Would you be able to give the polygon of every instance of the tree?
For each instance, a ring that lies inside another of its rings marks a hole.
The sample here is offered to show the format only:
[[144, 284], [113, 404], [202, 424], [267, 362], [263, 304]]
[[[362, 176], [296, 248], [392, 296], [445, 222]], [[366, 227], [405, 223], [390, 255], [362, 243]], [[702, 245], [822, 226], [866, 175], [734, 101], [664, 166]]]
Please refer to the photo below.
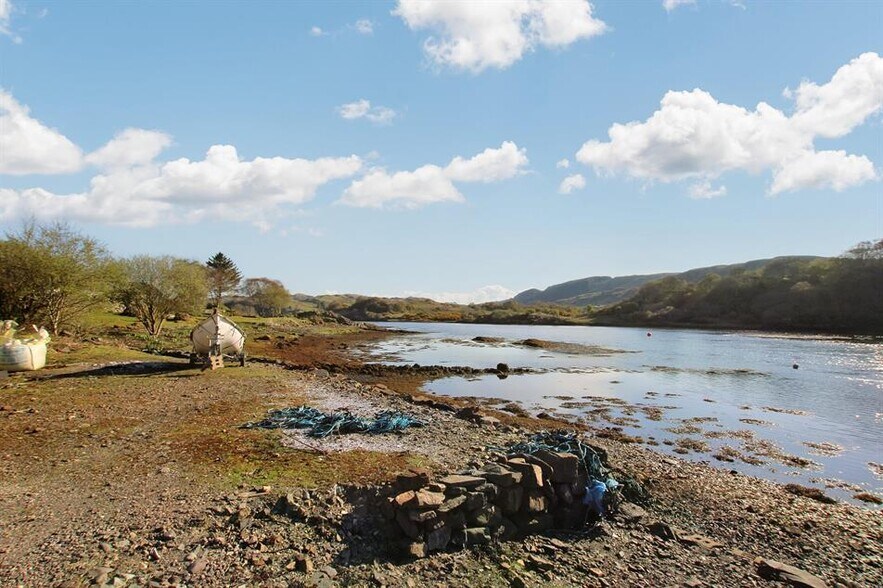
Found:
[[232, 260], [222, 253], [218, 252], [206, 262], [206, 266], [208, 273], [211, 301], [215, 308], [219, 308], [221, 306], [223, 295], [232, 291], [237, 288], [242, 278], [240, 271]]
[[178, 313], [198, 313], [203, 309], [209, 290], [205, 267], [198, 263], [169, 256], [154, 257], [150, 256], [135, 256], [123, 262], [125, 281], [116, 293], [116, 299], [127, 307], [141, 322], [152, 337], [158, 337], [161, 333], [164, 323], [170, 315]]
[[41, 226], [31, 222], [18, 233], [8, 235], [5, 241], [0, 242], [0, 314], [5, 317], [13, 317], [24, 323], [44, 323], [55, 334], [86, 311], [106, 301], [116, 276], [114, 261], [104, 246], [93, 238], [80, 234], [64, 224]]
[[244, 295], [248, 297], [260, 316], [278, 316], [291, 305], [292, 300], [291, 295], [282, 283], [276, 280], [263, 278], [250, 278], [245, 281], [242, 290]]

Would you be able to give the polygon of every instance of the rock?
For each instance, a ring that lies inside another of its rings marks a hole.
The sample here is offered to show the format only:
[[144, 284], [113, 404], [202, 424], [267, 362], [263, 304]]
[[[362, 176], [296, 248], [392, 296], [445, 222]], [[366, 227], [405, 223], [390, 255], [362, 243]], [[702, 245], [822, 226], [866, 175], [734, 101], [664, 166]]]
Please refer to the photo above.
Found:
[[483, 507], [487, 504], [487, 497], [484, 493], [478, 492], [471, 492], [466, 495], [466, 499], [465, 508], [468, 510], [476, 510]]
[[554, 483], [572, 483], [576, 480], [578, 475], [579, 459], [575, 454], [553, 452], [541, 450], [534, 453], [533, 456], [548, 464], [552, 468], [551, 481]]
[[546, 497], [540, 490], [529, 490], [526, 496], [525, 507], [528, 512], [535, 513], [539, 513], [547, 511], [549, 505]]
[[460, 487], [468, 489], [476, 488], [486, 483], [484, 478], [476, 476], [455, 474], [447, 476], [438, 481], [448, 487]]
[[438, 492], [432, 492], [428, 490], [417, 490], [414, 500], [409, 503], [410, 506], [415, 506], [419, 508], [429, 508], [439, 506], [444, 503], [445, 499], [444, 493]]
[[404, 506], [412, 502], [416, 497], [416, 492], [412, 490], [408, 490], [399, 494], [394, 497], [394, 503], [400, 507]]
[[438, 513], [433, 510], [408, 510], [408, 518], [416, 523], [421, 523], [433, 520], [438, 517]]
[[188, 567], [188, 572], [193, 575], [197, 575], [202, 573], [205, 569], [209, 561], [205, 558], [196, 558]]
[[550, 570], [554, 568], [554, 564], [549, 560], [533, 554], [528, 557], [528, 562], [531, 567], [544, 571]]
[[702, 535], [696, 534], [684, 534], [675, 532], [677, 533], [677, 538], [680, 542], [691, 545], [695, 545], [705, 549], [713, 549], [723, 547], [723, 544]]
[[416, 524], [411, 520], [405, 510], [399, 510], [396, 514], [396, 520], [400, 528], [405, 535], [411, 539], [415, 539], [420, 535], [420, 531]]
[[505, 514], [513, 514], [518, 512], [521, 508], [522, 498], [524, 490], [520, 485], [507, 488], [500, 489], [500, 494], [497, 503]]
[[497, 498], [500, 492], [500, 488], [494, 484], [488, 483], [486, 482], [481, 485], [472, 489], [476, 492], [480, 492], [486, 495], [489, 500], [493, 500]]
[[618, 507], [617, 516], [628, 523], [638, 523], [642, 518], [646, 517], [647, 513], [644, 509], [639, 506], [629, 502], [624, 502]]
[[302, 554], [295, 555], [295, 569], [300, 572], [305, 573], [312, 573], [314, 570], [314, 564], [312, 560]]
[[826, 588], [827, 584], [819, 578], [801, 569], [770, 559], [758, 558], [755, 562], [757, 566], [757, 573], [764, 579], [784, 582], [792, 586], [803, 588]]
[[518, 472], [514, 472], [497, 464], [490, 464], [484, 468], [484, 471], [481, 475], [490, 482], [501, 487], [508, 487], [520, 483], [522, 479], [522, 474]]
[[665, 540], [677, 539], [678, 535], [676, 530], [668, 524], [659, 521], [651, 523], [647, 526], [647, 530], [652, 534]]
[[526, 488], [543, 488], [543, 475], [541, 467], [535, 464], [527, 463], [524, 458], [512, 458], [507, 463], [512, 469], [522, 474], [522, 485]]
[[448, 525], [444, 525], [428, 533], [427, 536], [426, 545], [427, 551], [435, 551], [443, 549], [447, 546], [451, 539], [451, 529]]
[[496, 367], [497, 372], [505, 373], [509, 372], [510, 369], [507, 363], [498, 363]]
[[426, 543], [420, 542], [416, 542], [414, 543], [410, 543], [407, 548], [407, 552], [410, 557], [421, 559], [427, 557], [428, 551]]
[[415, 468], [399, 474], [396, 478], [395, 487], [401, 492], [418, 489], [425, 486], [429, 483], [430, 478], [428, 470], [420, 468]]
[[437, 511], [442, 514], [450, 512], [463, 505], [467, 502], [467, 496], [459, 496], [447, 500], [441, 505], [438, 507]]
[[467, 515], [467, 520], [472, 526], [491, 527], [497, 527], [502, 520], [503, 516], [501, 510], [495, 505], [490, 504], [484, 507]]
[[491, 543], [491, 535], [488, 529], [484, 527], [475, 527], [465, 529], [465, 541], [466, 545], [481, 545]]
[[565, 504], [565, 505], [569, 505], [573, 504], [574, 499], [570, 484], [556, 484], [554, 486], [556, 494], [559, 500]]

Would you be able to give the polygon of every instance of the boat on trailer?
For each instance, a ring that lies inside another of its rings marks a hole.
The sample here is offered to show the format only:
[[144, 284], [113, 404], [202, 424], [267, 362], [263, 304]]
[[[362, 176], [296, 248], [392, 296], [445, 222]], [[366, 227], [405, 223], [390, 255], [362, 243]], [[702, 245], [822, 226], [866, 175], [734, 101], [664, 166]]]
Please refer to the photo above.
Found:
[[191, 364], [196, 364], [202, 361], [208, 363], [214, 358], [219, 358], [225, 355], [236, 357], [239, 361], [240, 365], [244, 366], [246, 358], [245, 349], [246, 334], [232, 321], [215, 310], [211, 316], [204, 319], [190, 333], [192, 348], [190, 359]]

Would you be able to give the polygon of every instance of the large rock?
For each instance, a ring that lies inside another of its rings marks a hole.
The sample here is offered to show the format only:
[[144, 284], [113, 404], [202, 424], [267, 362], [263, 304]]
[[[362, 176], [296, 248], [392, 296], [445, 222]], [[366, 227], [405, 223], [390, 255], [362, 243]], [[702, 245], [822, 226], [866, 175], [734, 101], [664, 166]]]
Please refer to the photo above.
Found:
[[646, 517], [647, 513], [644, 509], [637, 505], [627, 502], [623, 502], [619, 507], [616, 516], [628, 523], [638, 523], [641, 519]]
[[498, 464], [490, 464], [485, 467], [481, 475], [490, 482], [501, 487], [508, 487], [520, 483], [522, 479], [522, 474], [518, 472], [514, 472]]
[[524, 489], [520, 486], [514, 486], [507, 488], [501, 489], [499, 498], [497, 499], [497, 503], [505, 514], [513, 514], [520, 511]]
[[440, 492], [433, 492], [424, 489], [417, 491], [413, 500], [406, 505], [419, 508], [431, 508], [439, 506], [445, 502], [445, 494]]
[[445, 477], [439, 480], [439, 482], [450, 488], [451, 487], [460, 487], [470, 489], [478, 487], [486, 483], [485, 479], [481, 477], [468, 475], [454, 474]]
[[576, 455], [569, 453], [560, 453], [541, 450], [532, 454], [537, 458], [548, 464], [552, 467], [551, 481], [554, 483], [572, 483], [576, 481], [578, 473], [579, 463], [579, 459]]
[[500, 508], [495, 505], [487, 505], [486, 507], [470, 513], [467, 516], [467, 522], [473, 526], [480, 527], [498, 527], [503, 517]]
[[802, 588], [826, 588], [827, 584], [821, 579], [801, 569], [770, 559], [759, 558], [756, 560], [757, 568], [757, 573], [762, 577], [768, 580], [784, 582], [790, 585]]
[[399, 474], [396, 479], [395, 486], [399, 492], [411, 490], [416, 490], [427, 485], [430, 478], [428, 470], [420, 468], [415, 468]]
[[481, 545], [490, 543], [491, 539], [490, 531], [484, 527], [477, 527], [473, 528], [467, 528], [465, 531], [465, 541], [467, 545]]
[[514, 458], [507, 461], [510, 468], [522, 474], [522, 485], [526, 488], [543, 488], [543, 475], [541, 467], [535, 464], [528, 463], [524, 458]]
[[485, 506], [488, 502], [486, 494], [479, 492], [471, 492], [466, 495], [466, 499], [465, 508], [468, 510], [476, 510]]
[[457, 496], [459, 497], [454, 497], [447, 500], [441, 505], [438, 507], [437, 511], [442, 514], [448, 513], [463, 505], [467, 502], [467, 496]]
[[451, 539], [451, 528], [447, 525], [443, 525], [427, 534], [426, 546], [428, 551], [435, 551], [443, 549], [447, 546]]
[[534, 489], [528, 491], [525, 497], [525, 509], [531, 513], [541, 513], [547, 511], [549, 506], [549, 501], [542, 491]]
[[396, 520], [403, 533], [408, 537], [415, 540], [420, 535], [420, 531], [418, 527], [410, 518], [406, 510], [399, 510], [396, 514]]

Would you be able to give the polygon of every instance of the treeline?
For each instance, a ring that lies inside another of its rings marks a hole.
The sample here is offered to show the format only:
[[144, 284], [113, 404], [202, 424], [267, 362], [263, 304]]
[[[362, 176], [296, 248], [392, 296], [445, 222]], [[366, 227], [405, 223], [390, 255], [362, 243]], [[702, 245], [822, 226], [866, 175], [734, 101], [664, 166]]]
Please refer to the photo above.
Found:
[[588, 310], [594, 324], [657, 326], [679, 326], [741, 328], [768, 330], [817, 331], [883, 335], [883, 240], [860, 243], [839, 257], [808, 260], [792, 259], [776, 260], [755, 271], [735, 272], [725, 277], [712, 273], [696, 284], [674, 277], [669, 277], [645, 284], [631, 299], [610, 306]]
[[352, 320], [361, 321], [451, 322], [497, 324], [535, 324], [558, 325], [586, 324], [588, 318], [584, 310], [579, 308], [555, 305], [523, 305], [511, 300], [507, 301], [465, 305], [450, 303], [440, 303], [429, 299], [415, 298], [344, 297], [320, 297], [316, 300], [325, 308]]
[[158, 337], [169, 318], [203, 314], [207, 308], [220, 307], [233, 296], [235, 303], [246, 306], [254, 315], [277, 316], [289, 310], [293, 302], [291, 295], [279, 281], [266, 278], [251, 278], [244, 280], [234, 262], [220, 252], [204, 263], [168, 256], [137, 255], [129, 258], [116, 258], [100, 242], [63, 224], [44, 226], [31, 222], [17, 232], [8, 233], [0, 243], [0, 319], [12, 319], [19, 323], [44, 325], [56, 335], [64, 329], [77, 329], [84, 315], [97, 308], [113, 306], [120, 313], [136, 317], [151, 337]]

